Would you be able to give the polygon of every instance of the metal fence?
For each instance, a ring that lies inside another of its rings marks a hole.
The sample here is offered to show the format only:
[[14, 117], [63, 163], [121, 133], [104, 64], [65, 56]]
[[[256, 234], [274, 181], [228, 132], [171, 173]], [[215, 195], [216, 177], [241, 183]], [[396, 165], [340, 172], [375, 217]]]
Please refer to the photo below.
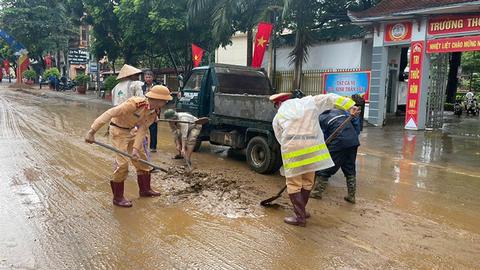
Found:
[[[302, 73], [302, 84], [301, 90], [307, 95], [314, 95], [319, 94], [323, 92], [323, 75], [326, 71], [316, 70], [307, 70]], [[276, 75], [274, 79], [276, 88], [278, 93], [285, 92], [289, 92], [293, 90], [293, 81], [294, 71], [281, 71], [276, 73]]]
[[[301, 90], [307, 95], [315, 95], [323, 93], [324, 89], [324, 85], [323, 81], [325, 73], [334, 72], [350, 72], [359, 71], [359, 69], [343, 69], [339, 70], [306, 70], [302, 72], [302, 77]], [[293, 70], [291, 71], [283, 71], [277, 72], [274, 79], [276, 88], [278, 93], [293, 91], [293, 78], [294, 74]]]

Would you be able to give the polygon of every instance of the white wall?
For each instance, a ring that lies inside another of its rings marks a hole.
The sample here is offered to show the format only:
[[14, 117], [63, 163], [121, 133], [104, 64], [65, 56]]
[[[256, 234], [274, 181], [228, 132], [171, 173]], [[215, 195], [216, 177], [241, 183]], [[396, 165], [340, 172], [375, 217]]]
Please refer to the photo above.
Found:
[[[309, 56], [307, 61], [302, 68], [305, 70], [345, 69], [370, 69], [371, 63], [372, 40], [357, 39], [357, 40], [338, 41], [318, 44], [311, 47], [309, 51]], [[216, 63], [232, 64], [239, 65], [246, 65], [247, 61], [246, 56], [247, 41], [246, 40], [246, 34], [241, 33], [235, 35], [232, 39], [232, 44], [224, 48], [217, 49], [216, 54]], [[292, 47], [277, 48], [277, 71], [293, 70], [293, 66], [290, 63], [289, 55], [292, 50]], [[262, 66], [268, 71], [269, 52], [267, 49]]]
[[247, 63], [247, 35], [244, 33], [238, 33], [232, 37], [232, 44], [224, 48], [220, 47], [220, 48], [216, 50], [216, 63], [231, 64], [237, 65], [241, 65], [245, 66]]
[[[362, 68], [362, 44], [363, 40], [350, 40], [346, 41], [340, 41], [317, 44], [311, 47], [309, 51], [309, 56], [307, 62], [304, 63], [303, 68], [305, 70], [345, 69]], [[293, 65], [291, 65], [289, 55], [292, 50], [292, 47], [277, 48], [277, 71], [293, 70]], [[264, 60], [263, 65], [266, 69], [267, 66], [269, 55], [267, 50]]]

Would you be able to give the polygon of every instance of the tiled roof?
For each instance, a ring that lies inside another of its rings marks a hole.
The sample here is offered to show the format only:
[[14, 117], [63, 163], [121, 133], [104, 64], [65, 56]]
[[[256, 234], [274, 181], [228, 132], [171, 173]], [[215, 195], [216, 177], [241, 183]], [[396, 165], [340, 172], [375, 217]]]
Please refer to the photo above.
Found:
[[394, 13], [410, 11], [430, 8], [435, 7], [439, 7], [458, 4], [462, 3], [475, 2], [471, 0], [384, 0], [375, 6], [367, 10], [359, 12], [351, 12], [350, 14], [356, 18], [360, 18], [379, 17], [394, 14]]

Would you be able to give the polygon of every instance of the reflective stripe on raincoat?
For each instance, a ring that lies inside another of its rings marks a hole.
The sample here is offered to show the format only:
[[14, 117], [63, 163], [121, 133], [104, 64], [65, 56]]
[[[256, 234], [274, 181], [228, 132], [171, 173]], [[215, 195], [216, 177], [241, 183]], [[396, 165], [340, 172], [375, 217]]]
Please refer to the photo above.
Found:
[[324, 139], [318, 120], [319, 115], [324, 111], [335, 107], [343, 110], [347, 110], [354, 106], [355, 102], [349, 98], [339, 96], [335, 94], [328, 94], [326, 95], [309, 96], [301, 99], [293, 99], [283, 102], [276, 115], [272, 123], [276, 138], [281, 145], [281, 149], [284, 168], [284, 173], [286, 177], [294, 177], [306, 173], [325, 169], [334, 166]]

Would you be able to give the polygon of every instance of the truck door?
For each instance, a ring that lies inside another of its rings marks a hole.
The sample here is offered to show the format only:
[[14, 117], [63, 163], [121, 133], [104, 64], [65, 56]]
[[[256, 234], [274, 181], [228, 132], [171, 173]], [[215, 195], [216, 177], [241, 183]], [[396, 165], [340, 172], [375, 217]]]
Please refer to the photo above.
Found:
[[194, 69], [189, 77], [185, 83], [185, 85], [182, 91], [182, 96], [179, 100], [177, 104], [177, 109], [180, 111], [187, 112], [195, 116], [200, 117], [202, 116], [201, 108], [203, 107], [201, 103], [204, 99], [203, 95], [205, 91], [201, 89], [205, 89], [208, 79], [208, 69], [201, 69]]

